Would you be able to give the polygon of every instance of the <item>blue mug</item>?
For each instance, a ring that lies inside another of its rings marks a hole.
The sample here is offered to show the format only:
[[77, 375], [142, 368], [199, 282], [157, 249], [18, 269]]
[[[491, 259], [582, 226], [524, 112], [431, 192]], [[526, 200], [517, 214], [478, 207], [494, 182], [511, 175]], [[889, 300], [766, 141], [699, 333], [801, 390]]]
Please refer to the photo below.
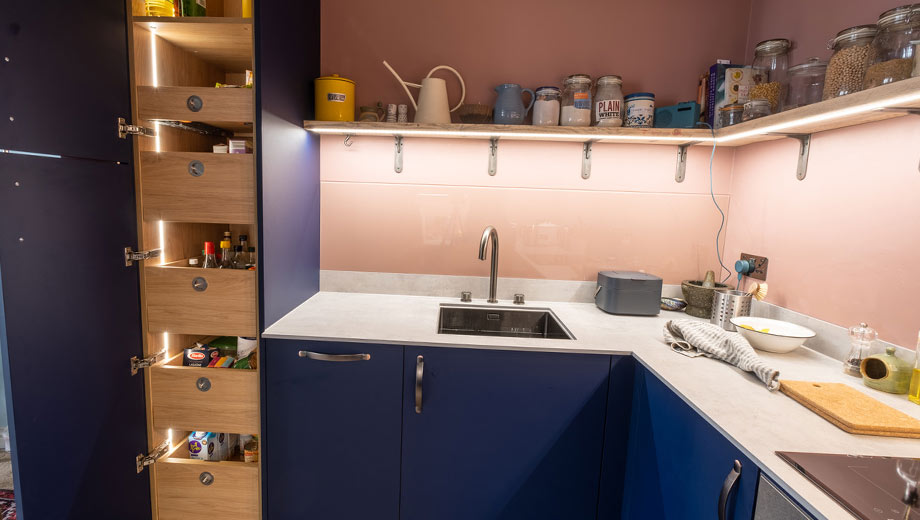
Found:
[[[494, 124], [499, 124], [518, 125], [523, 124], [525, 117], [532, 107], [535, 99], [534, 91], [530, 89], [522, 89], [520, 85], [511, 83], [507, 83], [495, 87], [498, 97], [494, 105], [493, 120]], [[531, 97], [530, 104], [525, 108], [522, 98], [523, 92], [529, 92]]]

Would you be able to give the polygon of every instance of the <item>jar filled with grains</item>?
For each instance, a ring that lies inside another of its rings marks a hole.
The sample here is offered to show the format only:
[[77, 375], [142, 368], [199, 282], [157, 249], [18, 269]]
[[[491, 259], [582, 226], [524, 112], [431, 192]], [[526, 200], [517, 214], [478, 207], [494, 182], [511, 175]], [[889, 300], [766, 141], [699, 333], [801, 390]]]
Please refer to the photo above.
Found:
[[833, 53], [828, 63], [822, 99], [827, 100], [863, 90], [863, 79], [868, 65], [869, 47], [878, 31], [877, 25], [871, 24], [851, 27], [838, 32], [835, 38], [829, 42], [829, 48], [833, 49]]
[[913, 70], [911, 76], [916, 77], [920, 76], [920, 40], [913, 40], [909, 43], [914, 46], [914, 59]]
[[871, 88], [909, 78], [913, 68], [914, 46], [909, 43], [920, 34], [920, 4], [911, 4], [891, 9], [881, 14], [878, 21], [878, 31], [870, 47], [869, 54], [869, 64], [864, 79], [864, 88]]
[[621, 77], [616, 75], [601, 76], [597, 81], [597, 89], [594, 100], [593, 124], [597, 126], [604, 126], [619, 127], [623, 125], [623, 120], [624, 98], [621, 87], [622, 81]]
[[750, 90], [750, 99], [765, 99], [770, 101], [772, 114], [782, 110], [782, 104], [785, 93], [786, 83], [786, 74], [788, 66], [788, 53], [792, 43], [786, 39], [772, 39], [759, 42], [755, 48], [755, 56], [752, 66], [754, 70], [754, 85]]

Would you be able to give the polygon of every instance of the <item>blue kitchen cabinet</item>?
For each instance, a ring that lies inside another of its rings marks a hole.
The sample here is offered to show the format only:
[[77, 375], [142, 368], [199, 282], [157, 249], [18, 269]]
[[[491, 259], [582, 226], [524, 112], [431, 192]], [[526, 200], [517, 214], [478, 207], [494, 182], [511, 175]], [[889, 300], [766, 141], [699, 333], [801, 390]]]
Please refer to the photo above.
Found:
[[401, 498], [401, 520], [540, 519], [594, 520], [596, 513], [611, 357], [598, 355], [406, 347], [404, 366]]
[[263, 499], [267, 520], [295, 519], [380, 520], [397, 520], [399, 515], [400, 453], [403, 348], [399, 346], [284, 340], [268, 340], [261, 352], [263, 387], [262, 465], [265, 476]]
[[[613, 510], [601, 511], [597, 518], [685, 520], [689, 519], [752, 520], [759, 471], [757, 466], [695, 410], [648, 369], [642, 368], [636, 371], [623, 499], [622, 516]], [[741, 471], [728, 493], [724, 493], [725, 507], [720, 512], [723, 490], [733, 482], [735, 461], [739, 461]]]

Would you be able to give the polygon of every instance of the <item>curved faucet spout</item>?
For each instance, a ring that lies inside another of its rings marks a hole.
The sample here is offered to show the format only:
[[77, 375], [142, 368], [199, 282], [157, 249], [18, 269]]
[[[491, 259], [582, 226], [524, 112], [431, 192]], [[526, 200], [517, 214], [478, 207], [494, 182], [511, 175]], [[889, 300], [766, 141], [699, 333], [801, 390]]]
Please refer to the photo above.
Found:
[[490, 239], [492, 243], [492, 250], [490, 276], [490, 289], [488, 303], [498, 303], [496, 295], [497, 291], [498, 257], [499, 251], [498, 231], [491, 225], [485, 228], [481, 238], [479, 250], [479, 259], [484, 261], [486, 257], [486, 252]]

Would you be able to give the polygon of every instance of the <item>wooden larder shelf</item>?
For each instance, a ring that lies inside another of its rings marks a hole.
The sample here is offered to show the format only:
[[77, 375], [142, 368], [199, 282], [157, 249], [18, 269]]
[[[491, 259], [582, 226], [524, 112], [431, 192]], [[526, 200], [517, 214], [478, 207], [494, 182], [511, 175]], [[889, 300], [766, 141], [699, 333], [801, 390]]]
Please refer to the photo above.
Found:
[[160, 87], [140, 86], [136, 88], [137, 94], [138, 117], [142, 120], [153, 121], [161, 120], [197, 122], [204, 123], [233, 132], [252, 132], [254, 116], [254, 100], [253, 89], [247, 88], [179, 87]]
[[[304, 121], [304, 129], [320, 134], [392, 136], [461, 139], [499, 139], [568, 142], [605, 142], [666, 145], [680, 145], [692, 142], [712, 146], [713, 136], [709, 129], [619, 128], [512, 125], [470, 124], [438, 124]], [[785, 134], [808, 134], [847, 127], [904, 115], [906, 109], [920, 109], [920, 77], [916, 77], [738, 124], [715, 132], [715, 141], [718, 146], [738, 146], [783, 138]]]
[[[254, 434], [260, 431], [258, 370], [252, 369], [182, 367], [182, 351], [166, 363], [151, 368], [151, 384], [153, 424], [155, 428], [181, 430], [223, 432]], [[205, 391], [198, 388], [199, 378], [206, 378], [209, 385]]]
[[144, 266], [148, 332], [163, 332], [178, 334], [222, 335], [252, 337], [258, 336], [257, 313], [253, 302], [257, 301], [256, 280], [256, 271], [229, 269], [208, 269], [189, 267], [186, 260], [163, 266]]
[[223, 154], [188, 152], [140, 152], [144, 220], [152, 221], [158, 220], [188, 222], [239, 224], [256, 224], [255, 198], [256, 189], [252, 154]]
[[[159, 519], [210, 520], [218, 518], [222, 520], [255, 520], [260, 517], [259, 506], [259, 464], [229, 461], [213, 462], [170, 457], [156, 462], [156, 493]], [[200, 479], [203, 472], [209, 472], [213, 478], [210, 484], [204, 485]]]
[[180, 48], [193, 54], [200, 59], [219, 66], [230, 71], [242, 72], [247, 69], [252, 71], [253, 41], [252, 18], [200, 17], [134, 17], [135, 25], [144, 29], [153, 31], [158, 36]]

